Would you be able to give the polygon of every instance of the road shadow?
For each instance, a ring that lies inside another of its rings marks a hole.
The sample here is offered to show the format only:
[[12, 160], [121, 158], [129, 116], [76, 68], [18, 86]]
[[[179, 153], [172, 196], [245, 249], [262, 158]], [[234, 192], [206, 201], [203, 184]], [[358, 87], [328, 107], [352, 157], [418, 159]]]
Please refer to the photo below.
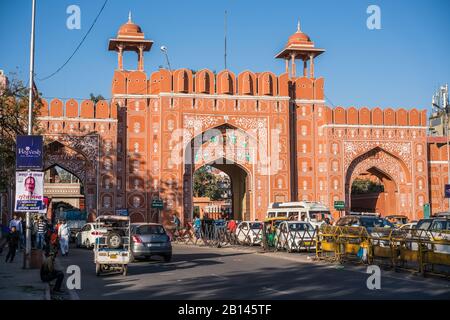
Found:
[[[137, 264], [131, 268], [128, 277], [117, 277], [106, 279], [107, 283], [106, 287], [113, 289], [103, 293], [96, 299], [178, 299], [182, 300], [199, 299], [229, 299], [233, 300], [250, 299], [262, 300], [267, 299], [285, 300], [300, 299], [448, 299], [450, 295], [449, 282], [443, 281], [441, 286], [420, 277], [407, 277], [381, 273], [381, 290], [369, 290], [366, 283], [369, 276], [364, 266], [359, 268], [333, 265], [326, 263], [308, 263], [280, 261], [279, 265], [273, 265], [273, 258], [266, 260], [264, 256], [247, 253], [217, 254], [212, 253], [174, 254], [174, 261], [167, 264], [157, 260], [147, 263]], [[228, 256], [242, 256], [246, 264], [250, 263], [253, 269], [237, 273], [228, 272], [214, 267], [228, 262], [213, 260], [219, 258], [225, 258]], [[209, 267], [208, 274], [195, 273], [190, 277], [185, 276], [177, 279], [177, 270], [200, 267], [205, 266]], [[167, 281], [155, 278], [154, 283], [150, 280], [148, 285], [141, 281], [142, 275], [151, 273], [167, 276]], [[210, 272], [218, 273], [212, 276]]]

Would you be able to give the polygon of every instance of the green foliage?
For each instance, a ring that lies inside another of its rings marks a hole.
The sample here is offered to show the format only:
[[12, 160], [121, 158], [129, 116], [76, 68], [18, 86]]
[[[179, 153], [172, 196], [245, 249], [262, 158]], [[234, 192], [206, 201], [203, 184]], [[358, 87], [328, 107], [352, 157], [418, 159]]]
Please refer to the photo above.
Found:
[[94, 102], [94, 104], [95, 104], [100, 101], [105, 99], [104, 98], [102, 95], [95, 95], [92, 93], [90, 93], [90, 100]]
[[194, 179], [193, 192], [195, 197], [208, 197], [212, 200], [219, 200], [223, 198], [224, 193], [226, 193], [229, 187], [229, 181], [226, 181], [226, 183], [222, 183], [218, 176], [214, 175], [211, 171], [211, 167], [207, 166], [203, 166], [197, 170], [194, 174], [193, 181]]
[[[15, 74], [12, 74], [6, 87], [0, 87], [0, 191], [10, 188], [14, 184], [15, 166], [15, 155], [16, 139], [17, 135], [23, 135], [27, 134], [28, 120], [28, 99], [29, 89], [24, 85], [22, 81], [18, 80]], [[42, 105], [38, 92], [33, 90], [35, 99], [33, 111], [33, 129], [36, 123], [36, 118]], [[38, 130], [33, 130], [34, 134], [39, 134]]]
[[384, 187], [382, 184], [374, 182], [368, 179], [355, 179], [352, 185], [352, 189], [351, 193], [354, 194], [378, 193], [380, 193], [384, 191]]

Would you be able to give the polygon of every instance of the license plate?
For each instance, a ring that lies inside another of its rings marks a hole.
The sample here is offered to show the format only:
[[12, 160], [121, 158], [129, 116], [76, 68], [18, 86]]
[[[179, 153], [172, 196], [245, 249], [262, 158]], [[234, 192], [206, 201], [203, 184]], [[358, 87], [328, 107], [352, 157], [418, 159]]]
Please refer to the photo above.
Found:
[[146, 246], [151, 247], [157, 247], [162, 245], [159, 243], [150, 243]]
[[118, 258], [117, 257], [117, 255], [115, 254], [113, 254], [109, 256], [109, 258], [114, 259]]

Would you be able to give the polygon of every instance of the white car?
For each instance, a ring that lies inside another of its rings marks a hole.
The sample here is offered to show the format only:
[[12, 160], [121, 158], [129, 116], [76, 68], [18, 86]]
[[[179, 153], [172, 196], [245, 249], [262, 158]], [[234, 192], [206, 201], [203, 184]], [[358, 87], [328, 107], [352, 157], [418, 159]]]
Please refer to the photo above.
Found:
[[103, 227], [103, 223], [86, 223], [77, 234], [76, 237], [76, 243], [77, 247], [80, 247], [93, 248], [95, 243], [96, 239], [107, 233], [107, 229]]
[[262, 241], [262, 235], [263, 223], [260, 221], [244, 221], [239, 223], [236, 229], [235, 233], [238, 240], [240, 244], [249, 245], [260, 245]]
[[399, 228], [400, 230], [404, 230], [415, 229], [417, 225], [417, 222], [410, 222], [412, 223], [407, 223], [400, 226]]
[[300, 221], [282, 221], [276, 231], [276, 236], [277, 240], [276, 244], [278, 249], [284, 249], [289, 252], [296, 250], [306, 250], [315, 247], [315, 237], [316, 235], [315, 230], [312, 224], [308, 222]]

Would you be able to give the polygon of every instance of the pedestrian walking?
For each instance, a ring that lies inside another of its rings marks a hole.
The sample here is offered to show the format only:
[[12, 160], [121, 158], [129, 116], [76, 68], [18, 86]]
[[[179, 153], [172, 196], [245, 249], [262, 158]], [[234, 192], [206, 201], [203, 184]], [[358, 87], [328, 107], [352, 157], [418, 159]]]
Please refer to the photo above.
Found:
[[17, 249], [19, 245], [20, 237], [19, 232], [18, 232], [16, 227], [12, 225], [10, 233], [7, 235], [8, 253], [6, 257], [5, 262], [8, 262], [9, 259], [11, 264], [12, 263], [14, 259]]
[[19, 232], [19, 235], [22, 231], [22, 224], [20, 220], [17, 215], [18, 214], [14, 214], [13, 217], [14, 218], [10, 221], [9, 226], [10, 230], [13, 226], [15, 227], [17, 232]]
[[65, 220], [63, 220], [62, 223], [58, 229], [58, 234], [61, 252], [62, 256], [67, 256], [69, 249], [69, 242], [70, 230]]
[[55, 269], [55, 261], [56, 253], [57, 252], [51, 251], [44, 261], [41, 267], [40, 274], [41, 280], [44, 282], [49, 282], [55, 279], [56, 279], [56, 282], [53, 289], [53, 292], [62, 293], [61, 286], [64, 278], [64, 274], [62, 271]]
[[37, 223], [37, 232], [36, 245], [38, 249], [42, 249], [44, 245], [46, 230], [47, 232], [47, 224], [44, 220], [43, 216], [40, 216]]

